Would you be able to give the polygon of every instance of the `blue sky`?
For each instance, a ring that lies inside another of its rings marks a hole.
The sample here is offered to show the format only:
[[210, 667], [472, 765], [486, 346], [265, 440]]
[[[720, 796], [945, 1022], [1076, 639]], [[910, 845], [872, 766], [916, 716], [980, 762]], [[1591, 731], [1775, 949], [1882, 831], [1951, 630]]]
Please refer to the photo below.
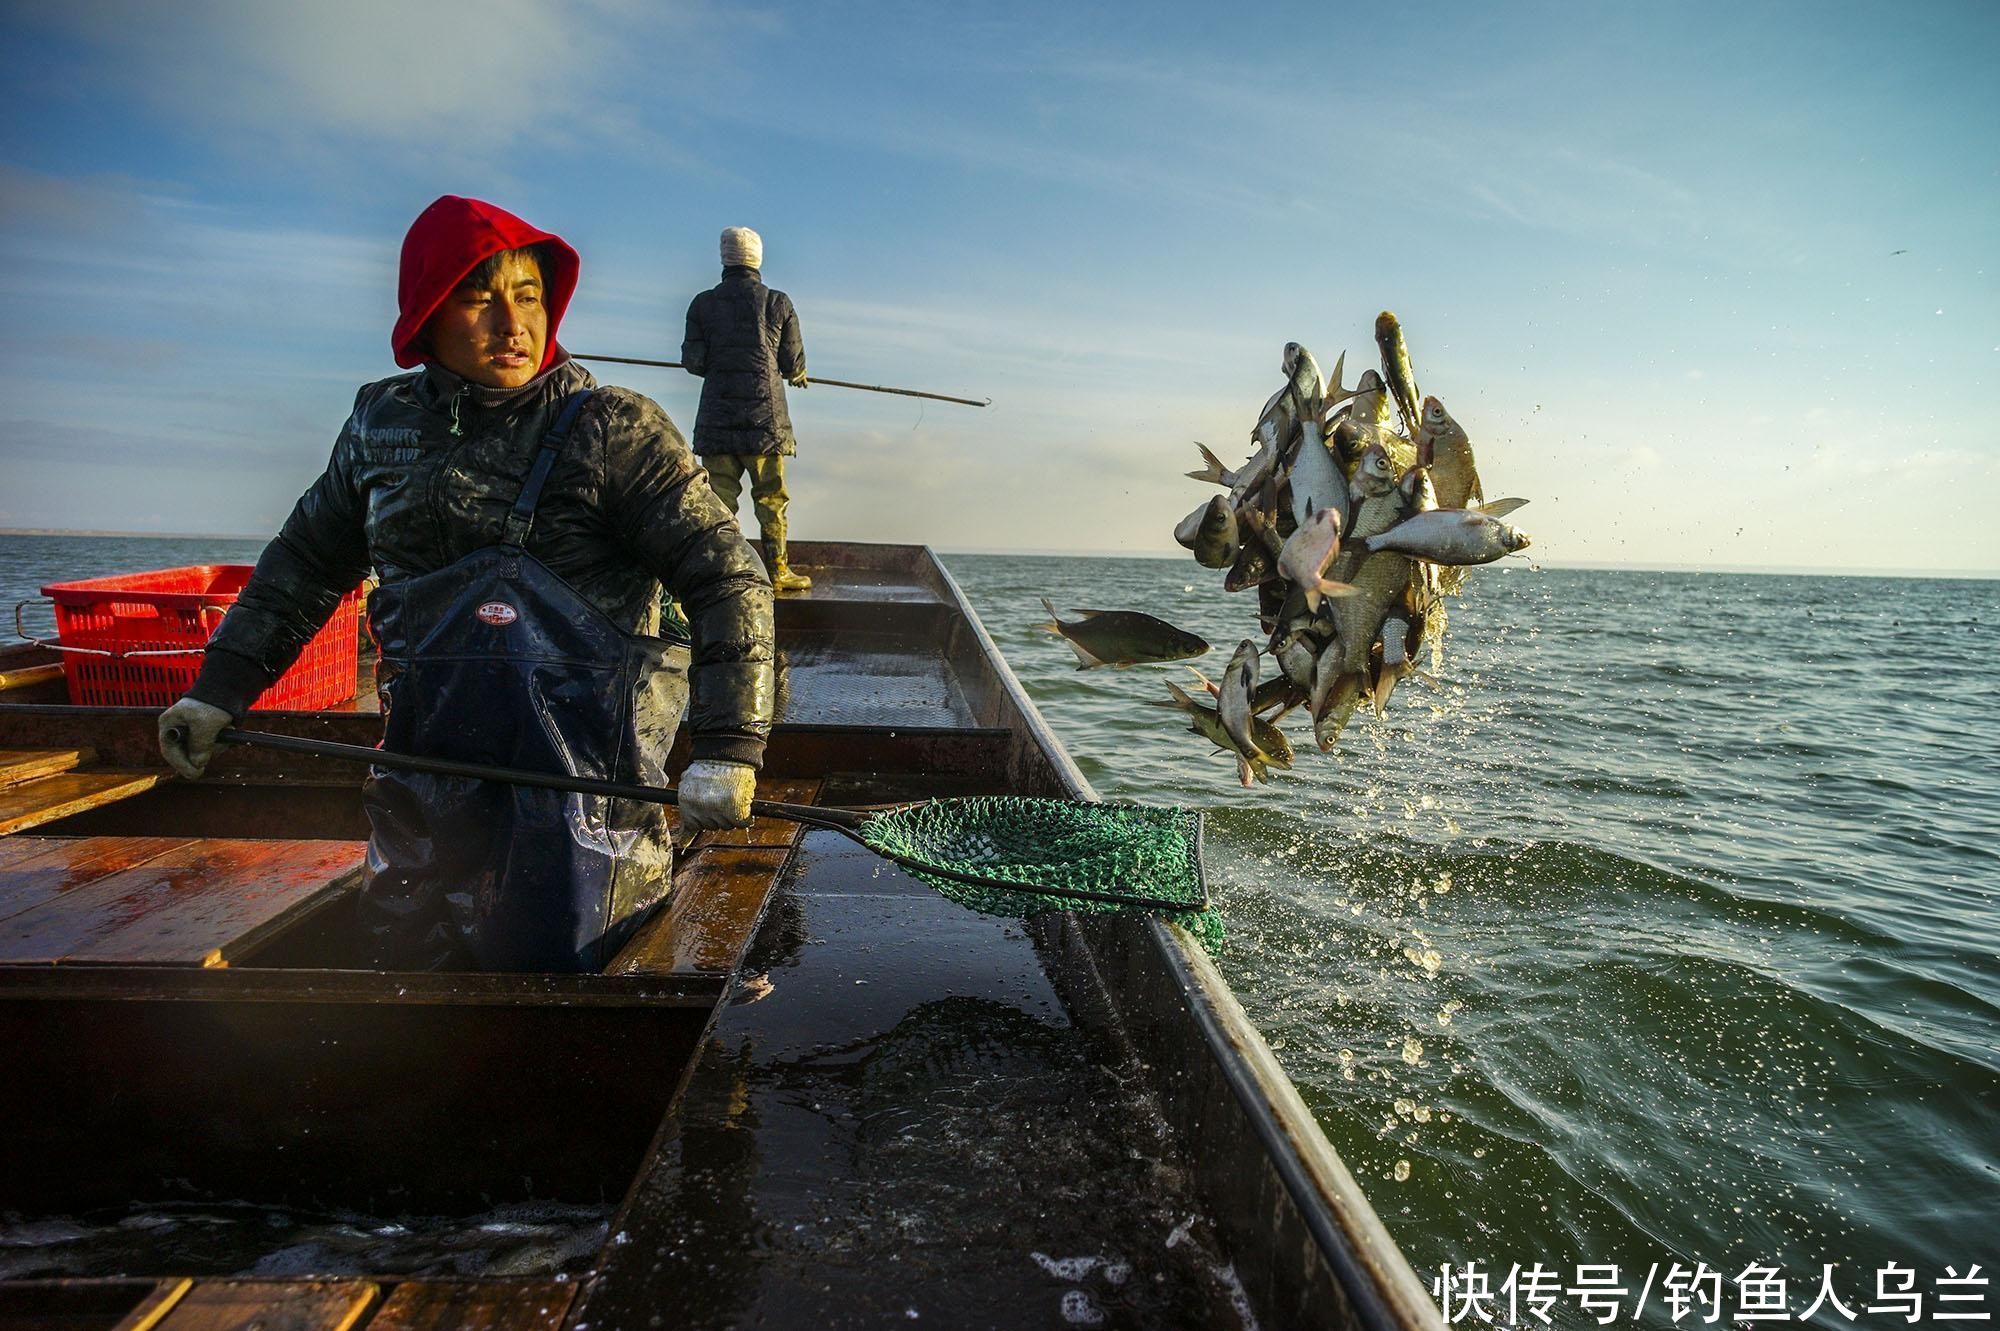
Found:
[[[0, 526], [268, 533], [316, 473], [360, 383], [388, 374], [396, 248], [411, 217], [440, 192], [486, 196], [571, 239], [585, 266], [563, 339], [572, 350], [674, 358], [687, 298], [715, 280], [719, 228], [750, 224], [766, 237], [766, 278], [795, 297], [814, 373], [995, 399], [985, 412], [818, 387], [796, 397], [795, 534], [978, 548], [1168, 553], [1173, 523], [1202, 499], [1192, 439], [1240, 457], [1289, 339], [1366, 367], [1379, 308], [1402, 316], [1419, 379], [1472, 431], [1489, 489], [1532, 499], [1520, 518], [1548, 562], [2000, 571], [2000, 13], [1989, 4], [1224, 6], [820, 5], [750, 9], [613, 0], [430, 5], [193, 0], [175, 5], [8, 6], [1, 49], [0, 254], [15, 301], [0, 360]], [[679, 372], [620, 370], [604, 375], [651, 394], [690, 429], [699, 385]]]

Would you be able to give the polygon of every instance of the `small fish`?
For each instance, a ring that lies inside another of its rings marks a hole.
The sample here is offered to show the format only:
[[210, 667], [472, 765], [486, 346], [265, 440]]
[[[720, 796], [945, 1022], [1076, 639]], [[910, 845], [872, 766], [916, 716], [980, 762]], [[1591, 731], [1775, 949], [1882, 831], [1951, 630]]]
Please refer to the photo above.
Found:
[[1306, 611], [1317, 613], [1322, 596], [1353, 595], [1354, 587], [1326, 578], [1324, 572], [1340, 550], [1341, 517], [1337, 511], [1316, 509], [1309, 506], [1304, 520], [1285, 543], [1278, 557], [1278, 569], [1302, 594]]
[[1364, 372], [1351, 399], [1340, 413], [1341, 418], [1362, 425], [1381, 425], [1388, 421], [1393, 410], [1389, 392], [1381, 374], [1372, 369]]
[[1368, 445], [1361, 454], [1352, 478], [1351, 489], [1355, 500], [1361, 502], [1381, 497], [1397, 487], [1399, 478], [1392, 458], [1379, 441]]
[[1158, 706], [1179, 708], [1189, 714], [1190, 720], [1189, 730], [1208, 739], [1216, 748], [1237, 757], [1240, 778], [1247, 788], [1253, 780], [1263, 780], [1267, 778], [1266, 761], [1245, 758], [1223, 727], [1218, 710], [1201, 704], [1170, 680], [1165, 683], [1173, 700], [1153, 704]]
[[1225, 495], [1213, 495], [1208, 502], [1191, 513], [1175, 528], [1175, 540], [1192, 551], [1197, 562], [1207, 568], [1226, 568], [1234, 563], [1241, 538], [1234, 509]]
[[1316, 673], [1313, 697], [1309, 704], [1314, 723], [1314, 739], [1322, 751], [1329, 751], [1358, 703], [1362, 693], [1363, 678], [1360, 674], [1340, 669], [1339, 659], [1345, 652], [1338, 641], [1330, 644]]
[[[1304, 698], [1303, 691], [1295, 689], [1288, 680], [1279, 676], [1259, 684], [1251, 696], [1250, 733], [1256, 746], [1272, 765], [1287, 770], [1291, 768], [1295, 755], [1289, 741], [1275, 725], [1275, 720]], [[1221, 685], [1204, 675], [1198, 668], [1190, 666], [1190, 670], [1210, 697], [1220, 703]], [[1274, 709], [1277, 714], [1268, 720], [1260, 714]]]
[[1303, 689], [1310, 690], [1317, 653], [1317, 645], [1304, 630], [1290, 630], [1281, 634], [1273, 645], [1271, 654], [1278, 664], [1281, 673], [1278, 678]]
[[1308, 419], [1317, 422], [1322, 414], [1323, 383], [1317, 362], [1302, 344], [1291, 342], [1286, 344], [1281, 357], [1281, 368], [1288, 381], [1266, 402], [1252, 434], [1281, 454], [1288, 449], [1299, 424]]
[[1418, 463], [1429, 470], [1436, 488], [1438, 506], [1445, 508], [1476, 507], [1484, 498], [1469, 437], [1435, 396], [1423, 400], [1423, 416], [1417, 437]]
[[1528, 547], [1532, 543], [1527, 534], [1499, 520], [1527, 501], [1502, 498], [1477, 509], [1441, 508], [1414, 514], [1385, 532], [1356, 538], [1370, 553], [1392, 551], [1437, 564], [1467, 566], [1488, 563]]
[[1301, 423], [1298, 443], [1289, 474], [1293, 521], [1303, 525], [1308, 510], [1314, 508], [1335, 513], [1343, 523], [1347, 520], [1351, 500], [1346, 476], [1326, 441], [1317, 420], [1308, 420]]
[[1257, 744], [1251, 733], [1252, 700], [1261, 670], [1261, 656], [1253, 641], [1246, 639], [1241, 641], [1224, 672], [1217, 695], [1217, 707], [1223, 726], [1243, 760], [1240, 766], [1241, 782], [1247, 787], [1252, 784], [1251, 761], [1269, 762], [1270, 758]]
[[1243, 509], [1236, 514], [1242, 536], [1236, 561], [1225, 576], [1224, 591], [1236, 592], [1259, 586], [1277, 576], [1275, 557], [1270, 544], [1274, 537], [1263, 514], [1254, 509]]
[[1421, 396], [1418, 392], [1404, 334], [1395, 315], [1386, 310], [1378, 314], [1375, 325], [1375, 337], [1381, 354], [1385, 379], [1403, 420], [1405, 429], [1413, 438], [1419, 429]]
[[1373, 709], [1377, 717], [1383, 716], [1387, 702], [1398, 682], [1413, 670], [1409, 652], [1411, 621], [1408, 611], [1400, 606], [1385, 617], [1379, 635], [1382, 656], [1372, 692]]
[[1075, 610], [1083, 619], [1070, 622], [1061, 621], [1048, 598], [1041, 599], [1051, 619], [1037, 627], [1064, 637], [1077, 656], [1079, 671], [1105, 665], [1123, 667], [1141, 663], [1173, 661], [1200, 656], [1210, 650], [1207, 641], [1145, 613], [1128, 611]]

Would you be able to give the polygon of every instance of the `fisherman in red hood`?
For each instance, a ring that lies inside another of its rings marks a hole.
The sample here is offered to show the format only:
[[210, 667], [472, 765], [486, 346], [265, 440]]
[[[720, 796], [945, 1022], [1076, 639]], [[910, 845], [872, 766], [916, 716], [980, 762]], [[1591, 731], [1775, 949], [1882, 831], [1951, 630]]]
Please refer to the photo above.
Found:
[[[695, 828], [744, 824], [773, 714], [771, 584], [676, 427], [653, 401], [624, 388], [600, 387], [557, 343], [557, 329], [577, 284], [578, 255], [558, 237], [482, 201], [445, 195], [418, 216], [403, 244], [393, 357], [414, 371], [362, 387], [325, 471], [301, 498], [212, 641], [196, 684], [160, 718], [162, 753], [183, 777], [200, 777], [221, 731], [291, 664], [344, 595], [372, 570], [380, 581], [369, 602], [386, 750], [625, 782], [665, 785], [667, 755], [685, 709], [694, 757], [679, 781], [681, 819]], [[385, 969], [599, 970], [670, 887], [672, 843], [659, 805], [376, 768], [363, 789], [371, 828], [362, 909], [370, 963]], [[687, 614], [692, 643], [658, 637], [662, 583]]]

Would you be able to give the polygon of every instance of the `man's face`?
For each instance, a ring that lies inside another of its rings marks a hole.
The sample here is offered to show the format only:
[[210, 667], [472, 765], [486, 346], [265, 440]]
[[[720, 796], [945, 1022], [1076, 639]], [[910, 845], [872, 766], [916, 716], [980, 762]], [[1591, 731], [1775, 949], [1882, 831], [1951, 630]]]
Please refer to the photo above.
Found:
[[495, 388], [517, 388], [535, 377], [542, 363], [547, 335], [548, 319], [541, 272], [531, 256], [512, 252], [504, 258], [490, 284], [483, 286], [468, 283], [454, 290], [433, 315], [427, 327], [432, 356], [447, 369], [472, 382]]

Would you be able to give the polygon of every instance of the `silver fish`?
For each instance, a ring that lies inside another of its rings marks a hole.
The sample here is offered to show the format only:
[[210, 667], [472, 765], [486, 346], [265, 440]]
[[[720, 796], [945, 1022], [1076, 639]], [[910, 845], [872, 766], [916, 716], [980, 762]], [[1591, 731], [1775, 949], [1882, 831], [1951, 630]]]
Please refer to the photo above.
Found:
[[1155, 703], [1160, 706], [1177, 708], [1186, 712], [1190, 719], [1190, 731], [1206, 738], [1218, 749], [1231, 754], [1237, 759], [1240, 779], [1247, 788], [1255, 780], [1266, 780], [1267, 761], [1263, 759], [1249, 759], [1239, 752], [1234, 742], [1222, 725], [1218, 711], [1198, 702], [1172, 681], [1167, 681], [1166, 686], [1172, 696], [1172, 701]]
[[1294, 433], [1301, 422], [1308, 419], [1318, 422], [1322, 413], [1323, 382], [1317, 362], [1303, 345], [1293, 342], [1286, 344], [1281, 357], [1281, 367], [1288, 381], [1267, 401], [1252, 435], [1271, 445], [1281, 454], [1290, 447]]
[[1380, 718], [1384, 713], [1387, 702], [1397, 684], [1412, 668], [1409, 653], [1411, 621], [1407, 611], [1399, 606], [1385, 617], [1379, 635], [1382, 657], [1375, 681], [1372, 700], [1375, 713]]
[[1352, 595], [1355, 589], [1347, 584], [1326, 578], [1325, 570], [1339, 552], [1342, 520], [1339, 511], [1318, 509], [1309, 506], [1301, 524], [1286, 541], [1278, 557], [1278, 568], [1282, 576], [1289, 578], [1302, 595], [1306, 611], [1317, 613], [1322, 596]]
[[1369, 552], [1397, 552], [1433, 563], [1456, 566], [1471, 566], [1490, 562], [1528, 547], [1532, 543], [1527, 534], [1499, 520], [1526, 501], [1499, 499], [1479, 509], [1442, 508], [1414, 514], [1385, 532], [1356, 538]]
[[1310, 508], [1335, 513], [1343, 524], [1348, 519], [1351, 501], [1346, 476], [1328, 447], [1317, 419], [1301, 422], [1298, 445], [1289, 474], [1294, 522], [1303, 525]]
[[1397, 486], [1399, 477], [1393, 460], [1384, 446], [1378, 441], [1369, 445], [1362, 453], [1351, 481], [1351, 492], [1356, 502], [1365, 502], [1386, 494]]
[[1269, 761], [1269, 756], [1258, 747], [1251, 733], [1252, 701], [1261, 671], [1261, 656], [1253, 641], [1246, 639], [1241, 641], [1224, 672], [1217, 696], [1217, 707], [1224, 729], [1243, 758], [1241, 776], [1245, 787], [1251, 784], [1250, 760]]
[[[1289, 681], [1279, 676], [1258, 685], [1251, 696], [1250, 733], [1257, 748], [1270, 765], [1289, 770], [1293, 764], [1295, 753], [1289, 741], [1275, 725], [1275, 720], [1302, 699], [1302, 692], [1293, 688]], [[1208, 695], [1220, 703], [1221, 685], [1205, 676], [1198, 668], [1188, 667]], [[1276, 709], [1276, 716], [1267, 720], [1262, 713]]]
[[1284, 633], [1273, 646], [1272, 654], [1279, 666], [1282, 678], [1299, 687], [1309, 690], [1313, 680], [1313, 670], [1317, 657], [1316, 644], [1304, 630], [1292, 630]]
[[1329, 645], [1316, 673], [1312, 699], [1309, 703], [1314, 722], [1314, 738], [1321, 751], [1329, 751], [1361, 698], [1363, 675], [1340, 669], [1339, 658], [1345, 653], [1337, 641]]

